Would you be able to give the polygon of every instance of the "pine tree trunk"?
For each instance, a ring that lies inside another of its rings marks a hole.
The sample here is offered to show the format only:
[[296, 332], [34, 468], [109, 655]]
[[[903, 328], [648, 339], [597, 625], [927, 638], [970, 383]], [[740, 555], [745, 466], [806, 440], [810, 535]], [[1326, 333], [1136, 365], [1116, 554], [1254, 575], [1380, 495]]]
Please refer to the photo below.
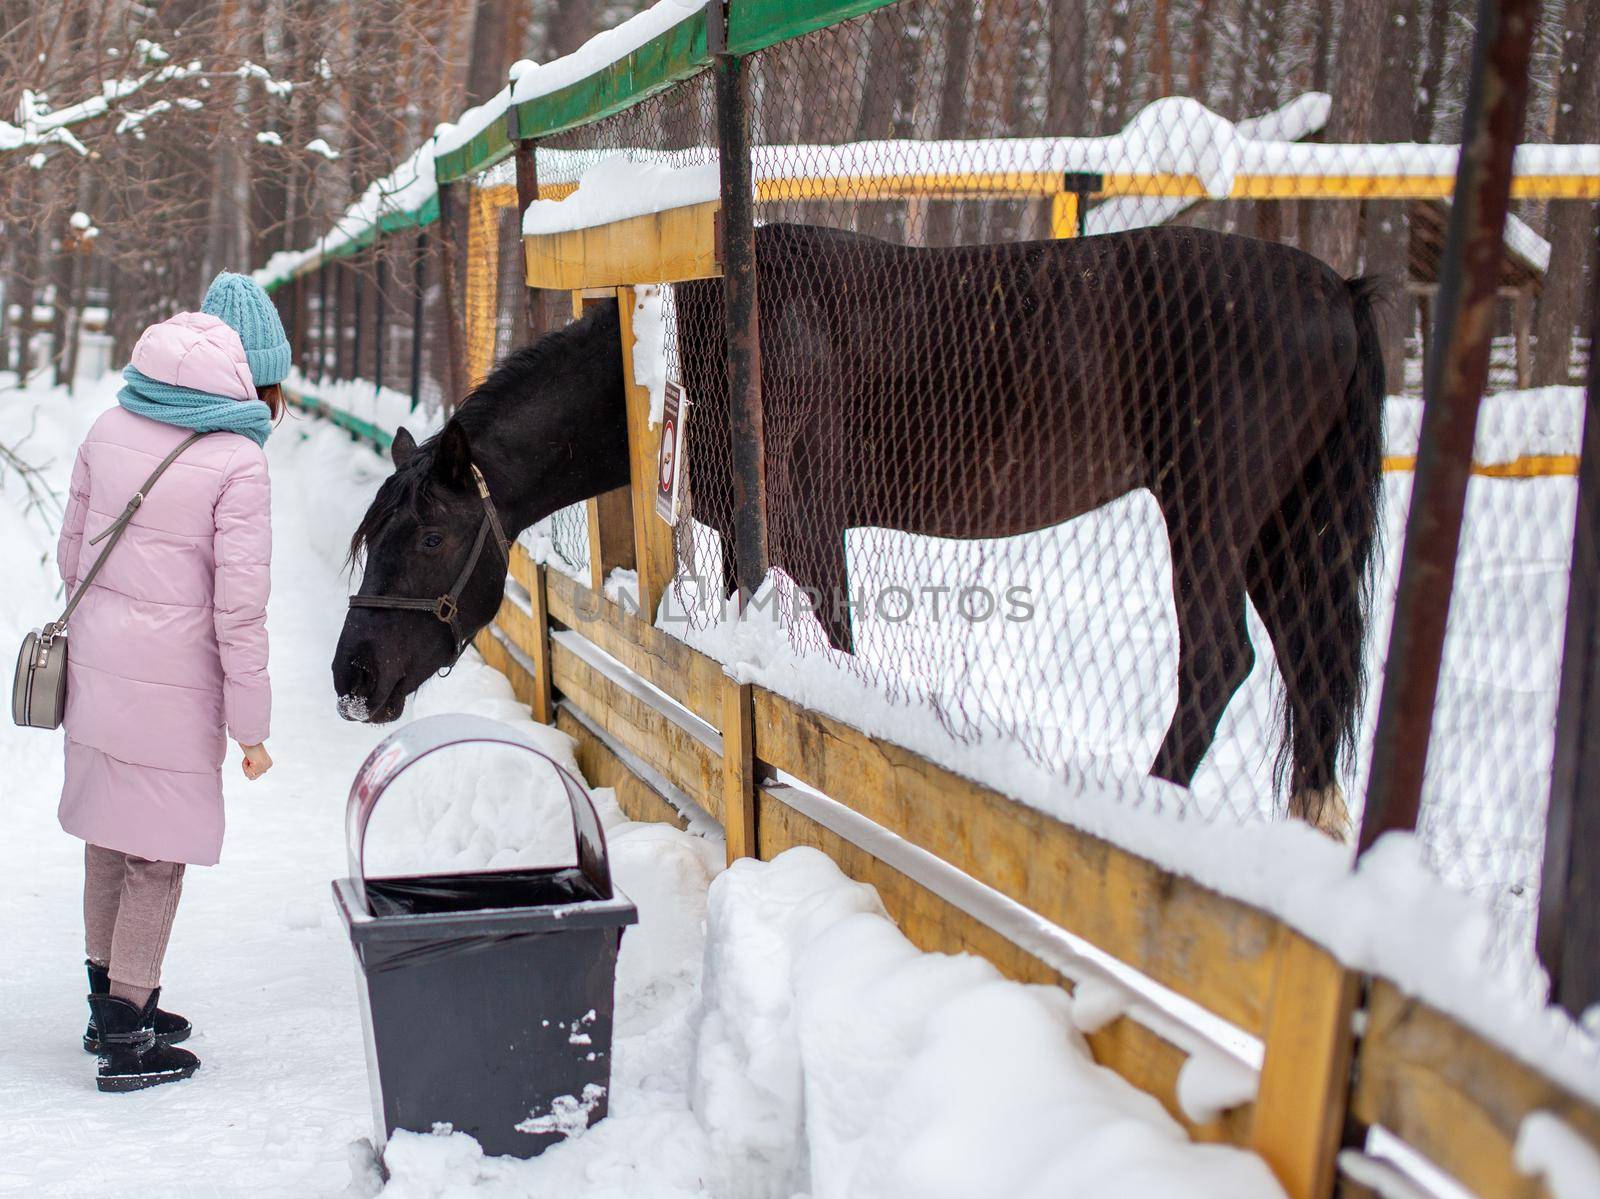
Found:
[[[1404, 379], [1406, 339], [1412, 324], [1414, 305], [1412, 297], [1403, 290], [1409, 262], [1409, 226], [1406, 200], [1366, 201], [1365, 273], [1385, 276], [1394, 282], [1390, 318], [1382, 324], [1386, 376], [1397, 384]], [[1376, 105], [1371, 135], [1376, 142], [1395, 143], [1410, 141], [1414, 116], [1412, 73], [1415, 56], [1419, 4], [1414, 0], [1408, 0], [1387, 13], [1381, 39], [1382, 53]]]
[[[1551, 247], [1550, 262], [1534, 319], [1533, 386], [1568, 383], [1572, 340], [1580, 312], [1587, 272], [1595, 269], [1595, 229], [1600, 207], [1590, 201], [1550, 201], [1547, 234]], [[1568, 0], [1563, 37], [1562, 63], [1557, 98], [1555, 141], [1563, 145], [1600, 142], [1600, 30], [1585, 20], [1591, 0]]]
[[[1380, 59], [1380, 37], [1386, 5], [1380, 0], [1346, 0], [1342, 35], [1337, 48], [1331, 112], [1326, 134], [1329, 143], [1354, 143], [1371, 141]], [[1356, 275], [1361, 261], [1360, 230], [1360, 204], [1352, 201], [1329, 201], [1316, 228], [1313, 251], [1344, 276]]]

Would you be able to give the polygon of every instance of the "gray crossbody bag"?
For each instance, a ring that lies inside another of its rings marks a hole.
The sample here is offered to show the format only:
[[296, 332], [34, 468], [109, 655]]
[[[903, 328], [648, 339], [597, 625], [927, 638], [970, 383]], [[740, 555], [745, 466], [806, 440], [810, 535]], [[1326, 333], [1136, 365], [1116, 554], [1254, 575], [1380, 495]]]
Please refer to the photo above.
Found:
[[171, 451], [133, 496], [117, 520], [88, 543], [94, 545], [105, 539], [107, 543], [74, 592], [61, 616], [57, 620], [27, 634], [18, 655], [12, 698], [13, 722], [20, 727], [51, 729], [60, 728], [64, 717], [67, 685], [67, 622], [148, 493], [167, 468], [190, 446], [207, 434], [197, 431]]

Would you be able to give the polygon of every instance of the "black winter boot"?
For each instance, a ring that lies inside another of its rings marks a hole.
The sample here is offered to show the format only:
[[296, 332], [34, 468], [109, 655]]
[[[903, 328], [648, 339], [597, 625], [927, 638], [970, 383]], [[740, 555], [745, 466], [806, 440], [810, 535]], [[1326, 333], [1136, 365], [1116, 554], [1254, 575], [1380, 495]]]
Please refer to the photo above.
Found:
[[[159, 1042], [170, 1045], [185, 1041], [191, 1034], [193, 1028], [187, 1019], [179, 1015], [154, 1008], [152, 1030]], [[98, 965], [91, 960], [85, 959], [92, 996], [109, 994], [109, 977], [107, 968]], [[83, 1040], [85, 1052], [98, 1053], [100, 1049], [96, 1023], [91, 1002], [91, 1013]]]
[[156, 1038], [151, 1026], [158, 992], [153, 992], [142, 1010], [126, 999], [110, 995], [90, 995], [89, 1000], [100, 1036], [100, 1044], [97, 1086], [101, 1092], [127, 1092], [189, 1078], [200, 1065], [199, 1059], [188, 1051], [162, 1044]]

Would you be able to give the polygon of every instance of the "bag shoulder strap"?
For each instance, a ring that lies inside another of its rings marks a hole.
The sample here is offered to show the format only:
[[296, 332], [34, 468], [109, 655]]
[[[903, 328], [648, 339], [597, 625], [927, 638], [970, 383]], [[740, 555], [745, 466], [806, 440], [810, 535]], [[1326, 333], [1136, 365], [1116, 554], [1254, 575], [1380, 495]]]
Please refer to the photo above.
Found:
[[107, 544], [80, 582], [62, 614], [54, 624], [54, 632], [59, 632], [64, 626], [115, 546], [148, 493], [163, 474], [183, 452], [208, 433], [196, 431], [174, 448], [155, 469], [131, 498], [121, 515], [110, 526], [88, 542], [90, 546], [107, 539]]

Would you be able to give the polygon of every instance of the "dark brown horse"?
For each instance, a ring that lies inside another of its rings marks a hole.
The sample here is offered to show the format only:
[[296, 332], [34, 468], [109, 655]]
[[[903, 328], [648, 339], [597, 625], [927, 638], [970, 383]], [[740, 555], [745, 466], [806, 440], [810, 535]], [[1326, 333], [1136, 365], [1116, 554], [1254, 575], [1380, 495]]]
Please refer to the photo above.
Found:
[[[824, 601], [815, 610], [832, 645], [852, 649], [845, 570], [845, 530], [871, 526], [953, 538], [993, 538], [1053, 527], [1141, 487], [1153, 493], [1167, 524], [1179, 634], [1178, 703], [1151, 772], [1187, 785], [1211, 743], [1224, 708], [1253, 665], [1244, 598], [1250, 595], [1270, 635], [1285, 682], [1284, 727], [1291, 813], [1334, 831], [1345, 821], [1337, 784], [1338, 759], [1352, 748], [1363, 686], [1362, 645], [1380, 473], [1383, 370], [1370, 281], [1343, 279], [1314, 258], [1287, 247], [1195, 229], [1159, 228], [1076, 240], [938, 249], [907, 248], [829, 229], [773, 224], [756, 233], [771, 562]], [[397, 465], [352, 542], [370, 551], [362, 594], [423, 594], [428, 584], [395, 555], [430, 523], [468, 541], [478, 521], [460, 463], [478, 461], [512, 529], [628, 479], [616, 313], [606, 308], [510, 357], [462, 407], [441, 436], [414, 453], [403, 436]], [[731, 590], [733, 508], [720, 282], [703, 280], [676, 288], [678, 356], [690, 400], [689, 458], [695, 517], [722, 536], [725, 590]], [[339, 693], [362, 696], [378, 718], [388, 718], [444, 656], [417, 650], [420, 615], [351, 612], [334, 666]], [[466, 596], [462, 621], [476, 628], [493, 617], [500, 580], [483, 567], [482, 597]]]

